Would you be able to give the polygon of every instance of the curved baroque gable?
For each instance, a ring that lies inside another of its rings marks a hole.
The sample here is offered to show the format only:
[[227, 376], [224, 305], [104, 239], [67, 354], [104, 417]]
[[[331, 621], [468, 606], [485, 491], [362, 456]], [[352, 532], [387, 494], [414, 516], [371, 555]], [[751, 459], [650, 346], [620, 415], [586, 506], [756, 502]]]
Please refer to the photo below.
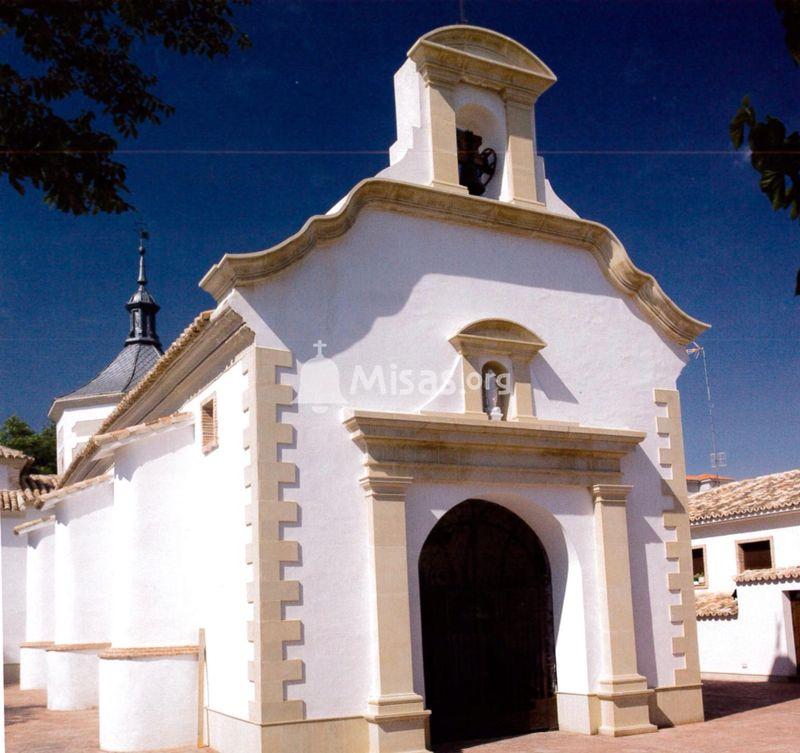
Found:
[[340, 204], [337, 213], [312, 216], [297, 233], [272, 248], [251, 253], [227, 254], [209, 270], [200, 282], [200, 286], [220, 302], [233, 288], [258, 284], [303, 258], [319, 243], [343, 236], [356, 221], [361, 210], [368, 205], [387, 210], [464, 224], [569, 244], [592, 253], [605, 277], [619, 292], [631, 297], [656, 329], [674, 342], [686, 345], [711, 326], [688, 315], [671, 300], [652, 276], [636, 267], [622, 244], [610, 230], [599, 223], [552, 213], [542, 208], [522, 207], [474, 196], [453, 194], [433, 188], [391, 180], [370, 178], [358, 183]]

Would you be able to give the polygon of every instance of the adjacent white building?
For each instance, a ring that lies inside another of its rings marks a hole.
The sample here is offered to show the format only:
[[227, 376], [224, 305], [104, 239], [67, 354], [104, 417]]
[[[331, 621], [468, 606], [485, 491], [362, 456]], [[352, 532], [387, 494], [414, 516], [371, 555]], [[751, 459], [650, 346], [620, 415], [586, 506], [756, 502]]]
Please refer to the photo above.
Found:
[[779, 679], [797, 676], [800, 653], [800, 469], [724, 484], [690, 497], [694, 577], [698, 609], [698, 629], [701, 673], [709, 679]]
[[[205, 742], [222, 753], [275, 752], [422, 753], [433, 742], [557, 728], [588, 734], [631, 735], [703, 719], [678, 379], [687, 359], [684, 347], [707, 328], [677, 307], [650, 276], [637, 268], [610, 229], [579, 217], [554, 194], [536, 147], [534, 105], [556, 77], [533, 53], [507, 37], [473, 26], [437, 28], [416, 41], [395, 78], [398, 136], [385, 171], [358, 184], [327, 214], [310, 218], [298, 233], [269, 250], [223, 257], [200, 282], [217, 304], [199, 316], [143, 376], [123, 357], [127, 380], [55, 401], [63, 476], [58, 490], [41, 496], [39, 517], [16, 529], [28, 542], [29, 641], [40, 643], [22, 658], [44, 681], [52, 709], [99, 707], [101, 748], [127, 752]], [[155, 311], [142, 277], [131, 308], [131, 347], [156, 346]]]

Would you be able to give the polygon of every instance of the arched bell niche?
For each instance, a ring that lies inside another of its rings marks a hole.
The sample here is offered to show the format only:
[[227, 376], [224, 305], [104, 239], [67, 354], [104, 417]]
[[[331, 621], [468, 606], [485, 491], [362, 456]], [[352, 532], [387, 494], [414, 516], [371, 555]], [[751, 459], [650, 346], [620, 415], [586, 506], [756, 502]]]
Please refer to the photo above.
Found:
[[[459, 132], [468, 132], [480, 138], [480, 145], [476, 148], [479, 154], [488, 149], [492, 150], [496, 157], [493, 177], [488, 181], [482, 194], [484, 198], [498, 199], [502, 191], [505, 157], [505, 146], [506, 138], [505, 119], [501, 111], [497, 114], [493, 113], [488, 105], [494, 104], [489, 102], [483, 104], [474, 101], [470, 101], [457, 108], [456, 116], [457, 140]], [[502, 105], [498, 97], [497, 106]]]

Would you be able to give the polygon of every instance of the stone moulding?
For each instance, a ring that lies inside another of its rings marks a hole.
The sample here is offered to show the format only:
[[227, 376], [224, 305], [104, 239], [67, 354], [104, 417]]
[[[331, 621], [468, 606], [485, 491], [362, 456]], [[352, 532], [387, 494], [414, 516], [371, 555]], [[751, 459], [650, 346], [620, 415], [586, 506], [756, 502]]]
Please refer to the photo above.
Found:
[[556, 76], [544, 62], [529, 50], [508, 37], [481, 28], [459, 25], [437, 29], [420, 38], [407, 53], [421, 71], [428, 67], [435, 67], [440, 72], [448, 74], [454, 80], [502, 92], [509, 88], [518, 89], [536, 98], [556, 82]]
[[606, 278], [620, 292], [634, 300], [651, 322], [663, 335], [680, 344], [689, 344], [710, 326], [684, 313], [664, 292], [654, 278], [634, 265], [622, 244], [608, 228], [596, 222], [554, 214], [543, 208], [519, 206], [480, 197], [458, 194], [434, 188], [385, 179], [370, 178], [358, 183], [345, 198], [339, 211], [332, 214], [312, 216], [297, 233], [270, 249], [245, 254], [227, 254], [205, 274], [199, 285], [219, 302], [234, 288], [257, 284], [304, 258], [317, 245], [343, 235], [355, 222], [362, 209], [370, 207], [486, 228], [578, 246], [592, 253]]
[[130, 660], [188, 655], [198, 655], [199, 651], [199, 646], [195, 645], [177, 645], [175, 646], [155, 646], [133, 647], [113, 647], [101, 652], [98, 657], [103, 660]]
[[448, 340], [461, 355], [469, 355], [496, 354], [523, 357], [530, 361], [542, 348], [546, 347], [546, 343], [529, 330], [511, 321], [495, 319], [486, 319], [471, 323]]
[[107, 642], [96, 642], [94, 643], [84, 643], [62, 644], [53, 644], [47, 648], [47, 651], [56, 652], [66, 652], [94, 650], [108, 649], [111, 647], [111, 643]]
[[456, 481], [475, 480], [529, 483], [554, 483], [586, 486], [597, 483], [621, 483], [620, 460], [646, 438], [643, 432], [620, 429], [593, 428], [531, 420], [524, 422], [490, 422], [457, 414], [450, 416], [388, 413], [356, 410], [345, 416], [344, 424], [354, 441], [365, 454], [365, 466], [370, 476], [396, 477], [411, 476], [420, 481]]
[[697, 634], [691, 546], [685, 466], [679, 391], [671, 389], [654, 389], [654, 403], [666, 406], [666, 416], [656, 416], [656, 428], [658, 433], [668, 438], [669, 446], [659, 448], [659, 463], [671, 470], [671, 479], [662, 479], [662, 493], [672, 501], [672, 508], [663, 513], [662, 522], [666, 530], [675, 530], [675, 539], [665, 543], [665, 555], [667, 560], [677, 562], [677, 569], [667, 574], [667, 590], [679, 594], [679, 601], [669, 606], [669, 619], [674, 624], [680, 626], [682, 633], [672, 637], [672, 652], [675, 657], [684, 659], [684, 667], [674, 669], [675, 685], [692, 685], [700, 682], [699, 654]]
[[260, 724], [294, 721], [305, 718], [304, 701], [286, 699], [284, 683], [303, 681], [304, 665], [301, 660], [284, 658], [286, 643], [299, 641], [303, 634], [301, 621], [284, 619], [284, 604], [300, 601], [300, 581], [283, 579], [284, 564], [299, 562], [299, 542], [284, 539], [282, 524], [298, 522], [298, 503], [282, 499], [282, 484], [295, 482], [297, 474], [296, 465], [280, 460], [280, 445], [292, 444], [294, 437], [293, 426], [279, 421], [280, 406], [291, 406], [293, 397], [292, 387], [280, 383], [280, 369], [293, 366], [293, 355], [288, 351], [253, 346], [245, 352], [241, 362], [246, 384], [242, 405], [247, 421], [242, 443], [247, 457], [243, 483], [251, 496], [244, 516], [250, 531], [250, 540], [244, 553], [246, 562], [252, 569], [252, 579], [247, 585], [247, 598], [252, 607], [252, 616], [248, 624], [248, 638], [254, 645], [253, 659], [248, 668], [248, 676], [254, 684], [255, 701], [250, 703], [250, 721]]
[[14, 535], [22, 535], [30, 533], [37, 530], [42, 529], [55, 524], [55, 515], [50, 515], [29, 521], [19, 525], [14, 528]]

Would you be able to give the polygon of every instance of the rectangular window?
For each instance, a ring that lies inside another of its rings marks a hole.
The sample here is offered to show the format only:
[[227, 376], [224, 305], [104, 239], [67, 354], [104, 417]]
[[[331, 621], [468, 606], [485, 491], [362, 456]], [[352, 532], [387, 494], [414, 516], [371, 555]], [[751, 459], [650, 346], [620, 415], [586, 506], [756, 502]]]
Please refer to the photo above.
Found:
[[737, 543], [738, 551], [738, 557], [739, 571], [758, 569], [771, 569], [773, 566], [772, 547], [770, 539], [742, 542]]
[[216, 399], [215, 396], [202, 403], [201, 408], [202, 451], [206, 453], [210, 452], [218, 446], [217, 430]]
[[692, 549], [693, 571], [693, 579], [695, 587], [702, 588], [706, 586], [706, 572], [705, 551], [705, 547], [696, 547]]

